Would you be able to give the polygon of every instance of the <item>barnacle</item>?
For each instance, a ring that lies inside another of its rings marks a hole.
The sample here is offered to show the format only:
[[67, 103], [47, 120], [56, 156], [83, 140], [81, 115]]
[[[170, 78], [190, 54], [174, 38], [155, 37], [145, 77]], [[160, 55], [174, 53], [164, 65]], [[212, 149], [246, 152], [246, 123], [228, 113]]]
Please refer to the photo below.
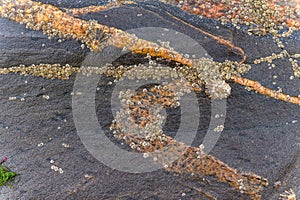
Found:
[[[111, 126], [114, 133], [115, 138], [124, 141], [133, 149], [142, 153], [147, 157], [152, 157], [154, 161], [161, 164], [168, 171], [176, 173], [185, 173], [197, 175], [214, 175], [221, 181], [227, 183], [241, 192], [249, 195], [254, 199], [259, 199], [261, 190], [268, 185], [268, 181], [261, 177], [251, 173], [245, 174], [229, 167], [229, 166], [213, 157], [204, 153], [201, 147], [190, 147], [181, 142], [179, 142], [164, 134], [162, 128], [163, 122], [163, 118], [158, 114], [163, 107], [172, 107], [176, 102], [175, 97], [179, 88], [182, 92], [182, 86], [176, 89], [176, 84], [169, 83], [166, 91], [160, 87], [154, 87], [149, 90], [151, 94], [141, 93], [134, 94], [134, 91], [127, 92], [120, 96], [123, 99], [130, 99], [131, 104], [123, 104], [122, 108], [117, 114]], [[141, 106], [136, 104], [137, 101], [142, 101]], [[191, 87], [188, 83], [185, 87]], [[244, 185], [241, 190], [241, 183]]]
[[215, 80], [211, 80], [206, 83], [206, 88], [205, 92], [209, 95], [210, 98], [215, 99], [223, 99], [227, 98], [230, 94], [231, 90], [231, 88], [228, 83], [227, 84], [224, 80], [220, 80], [216, 79]]
[[294, 189], [290, 189], [286, 191], [285, 190], [283, 194], [280, 194], [280, 198], [283, 200], [296, 200], [296, 195], [294, 191], [292, 190]]
[[[106, 6], [71, 9], [60, 9], [54, 6], [33, 1], [17, 0], [8, 0], [0, 2], [0, 15], [4, 17], [23, 24], [29, 29], [40, 30], [51, 37], [55, 36], [80, 40], [85, 45], [92, 51], [102, 51], [104, 47], [110, 45], [152, 57], [158, 57], [177, 62], [177, 66], [172, 69], [166, 68], [151, 60], [148, 64], [143, 64], [128, 66], [114, 66], [110, 65], [99, 67], [88, 66], [79, 68], [68, 65], [62, 66], [58, 64], [39, 64], [26, 67], [23, 65], [1, 69], [0, 74], [6, 74], [11, 72], [39, 76], [52, 79], [57, 78], [65, 80], [74, 73], [82, 73], [88, 76], [92, 74], [104, 74], [119, 80], [126, 78], [131, 79], [143, 79], [152, 78], [159, 81], [164, 77], [170, 77], [173, 81], [161, 85], [145, 88], [138, 92], [130, 90], [119, 94], [122, 107], [117, 113], [110, 128], [117, 139], [124, 141], [133, 149], [142, 153], [146, 157], [152, 157], [154, 161], [159, 163], [168, 171], [176, 173], [183, 173], [209, 175], [213, 175], [221, 181], [225, 182], [242, 193], [248, 194], [252, 199], [260, 199], [261, 192], [268, 182], [265, 178], [251, 173], [244, 173], [234, 169], [210, 155], [205, 154], [201, 148], [190, 147], [164, 134], [162, 130], [164, 118], [160, 113], [164, 107], [176, 107], [180, 106], [179, 100], [183, 95], [192, 91], [201, 91], [201, 87], [205, 84], [205, 91], [210, 98], [215, 99], [227, 98], [230, 94], [231, 88], [227, 82], [231, 81], [248, 87], [263, 95], [300, 105], [300, 97], [292, 96], [262, 86], [259, 82], [242, 77], [253, 65], [265, 62], [272, 63], [275, 59], [289, 58], [295, 76], [299, 77], [299, 68], [297, 61], [299, 54], [288, 54], [279, 38], [289, 36], [294, 30], [299, 29], [299, 9], [288, 6], [279, 6], [275, 0], [251, 1], [246, 0], [238, 1], [229, 1], [225, 0], [215, 1], [191, 1], [163, 0], [162, 2], [177, 6], [190, 13], [219, 19], [224, 23], [231, 22], [237, 30], [243, 24], [247, 25], [249, 34], [263, 35], [270, 33], [277, 45], [283, 51], [263, 58], [258, 58], [252, 63], [245, 64], [246, 58], [245, 52], [239, 47], [235, 46], [232, 42], [193, 26], [195, 29], [219, 43], [237, 51], [242, 58], [240, 62], [232, 61], [217, 62], [207, 58], [192, 59], [173, 50], [166, 45], [157, 44], [137, 37], [122, 30], [104, 25], [92, 20], [88, 21], [75, 17], [81, 14], [92, 12], [97, 12], [126, 3], [136, 3], [129, 1], [118, 1], [110, 3]], [[16, 176], [3, 167], [4, 178]], [[285, 32], [282, 31], [283, 24], [289, 26], [289, 30]], [[291, 191], [291, 195], [282, 193], [282, 197], [294, 197]], [[165, 146], [169, 146], [168, 151], [162, 151]], [[217, 131], [221, 130], [225, 127], [218, 127]]]
[[171, 0], [164, 0], [164, 2], [177, 6], [190, 13], [194, 14], [222, 20], [223, 23], [232, 23], [235, 27], [239, 29], [241, 24], [244, 24], [250, 27], [249, 29], [249, 33], [253, 33], [259, 35], [264, 35], [268, 33], [277, 34], [280, 29], [282, 24], [286, 24], [291, 27], [298, 28], [300, 27], [299, 18], [299, 6], [294, 7], [286, 2], [285, 1], [285, 5], [280, 2], [282, 1], [274, 0], [255, 0], [251, 1], [247, 0], [235, 1], [224, 0], [214, 1], [210, 0], [206, 1], [194, 0], [190, 1], [190, 0], [177, 1]]

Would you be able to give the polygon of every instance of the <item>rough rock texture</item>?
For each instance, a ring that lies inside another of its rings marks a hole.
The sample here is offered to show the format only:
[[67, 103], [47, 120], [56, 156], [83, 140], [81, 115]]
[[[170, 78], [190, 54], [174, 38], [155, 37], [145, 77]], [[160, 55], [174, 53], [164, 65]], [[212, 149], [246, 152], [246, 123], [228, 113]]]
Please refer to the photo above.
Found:
[[[111, 199], [206, 199], [190, 187], [195, 187], [211, 194], [219, 199], [250, 199], [225, 185], [209, 177], [210, 184], [187, 176], [175, 176], [162, 170], [141, 174], [131, 174], [110, 169], [90, 155], [81, 142], [73, 123], [71, 94], [75, 77], [74, 75], [69, 81], [49, 80], [37, 77], [10, 74], [0, 76], [0, 137], [0, 155], [6, 155], [9, 159], [7, 163], [13, 170], [20, 173], [20, 181], [12, 188], [0, 188], [0, 199]], [[268, 98], [245, 90], [241, 86], [232, 84], [232, 95], [228, 98], [225, 128], [217, 144], [211, 154], [233, 167], [245, 171], [253, 172], [269, 179], [270, 186], [264, 190], [263, 199], [278, 199], [279, 193], [292, 187], [300, 196], [300, 147], [300, 110], [298, 106]], [[0, 67], [7, 67], [22, 64], [53, 63], [80, 65], [89, 50], [81, 49], [79, 41], [67, 41], [57, 42], [58, 37], [50, 40], [40, 32], [26, 30], [22, 25], [0, 18], [1, 29], [0, 34]], [[187, 34], [201, 44], [216, 61], [224, 61], [224, 59], [240, 59], [225, 47], [204, 36], [196, 30], [180, 23], [155, 7], [143, 6], [139, 7], [129, 6], [81, 17], [85, 19], [94, 19], [106, 24], [127, 30], [131, 28], [157, 26], [172, 29]], [[269, 35], [255, 38], [244, 33], [225, 28], [215, 22], [180, 13], [176, 8], [166, 7], [170, 12], [203, 29], [232, 39], [235, 44], [243, 48], [247, 54], [249, 61], [280, 51]], [[246, 76], [274, 89], [279, 86], [287, 93], [298, 96], [300, 80], [289, 81], [292, 74], [291, 66], [287, 60], [276, 61], [276, 67], [270, 70], [268, 64], [262, 64], [252, 69]], [[109, 80], [105, 80], [99, 84], [97, 111], [100, 123], [107, 129], [112, 119], [109, 103], [112, 87], [106, 84]], [[207, 128], [210, 115], [210, 101], [203, 95], [199, 95], [201, 118], [197, 137], [193, 145], [200, 145]], [[298, 31], [285, 41], [290, 52], [299, 53], [300, 32]], [[175, 131], [179, 122], [178, 111], [170, 111], [170, 116], [165, 128], [170, 133]], [[60, 174], [52, 170], [50, 160], [55, 160], [54, 165], [62, 168], [64, 173]], [[61, 6], [82, 6], [79, 0], [78, 4], [61, 1]], [[276, 181], [281, 181], [282, 186], [278, 188], [272, 187]], [[8, 97], [17, 97], [17, 100], [10, 101]], [[49, 100], [45, 99], [43, 95], [49, 95]], [[277, 79], [273, 80], [273, 75], [278, 75]], [[69, 144], [68, 149], [62, 144]], [[221, 26], [215, 30], [215, 25]]]

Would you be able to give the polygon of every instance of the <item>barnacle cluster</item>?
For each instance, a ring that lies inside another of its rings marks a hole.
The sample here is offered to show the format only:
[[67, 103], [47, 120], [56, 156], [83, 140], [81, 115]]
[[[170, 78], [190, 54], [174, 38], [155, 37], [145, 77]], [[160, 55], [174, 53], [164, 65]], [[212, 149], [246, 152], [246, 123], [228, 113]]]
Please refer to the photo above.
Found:
[[163, 2], [175, 5], [190, 13], [215, 19], [219, 20], [224, 24], [229, 24], [234, 26], [235, 28], [240, 29], [244, 24], [247, 29], [248, 34], [262, 35], [271, 34], [278, 47], [283, 50], [279, 53], [270, 55], [264, 58], [259, 58], [255, 60], [253, 64], [257, 64], [263, 62], [272, 63], [273, 60], [287, 58], [291, 64], [295, 77], [300, 77], [300, 67], [298, 63], [299, 54], [290, 55], [285, 49], [285, 46], [279, 38], [289, 37], [295, 30], [299, 30], [300, 26], [300, 8], [299, 3], [290, 1], [266, 0], [256, 0], [252, 1], [248, 0], [231, 1], [227, 0], [220, 0], [216, 1], [208, 0], [209, 1], [189, 0], [180, 1], [174, 0], [163, 0]]
[[32, 75], [52, 79], [58, 78], [64, 80], [68, 79], [73, 73], [80, 72], [87, 76], [94, 74], [104, 74], [108, 76], [111, 76], [119, 80], [125, 77], [132, 79], [146, 79], [151, 78], [154, 80], [160, 80], [164, 78], [174, 79], [179, 78], [187, 80], [190, 84], [192, 89], [196, 91], [200, 91], [202, 85], [205, 85], [206, 89], [205, 91], [211, 99], [222, 99], [227, 98], [230, 94], [231, 89], [229, 85], [225, 80], [229, 80], [232, 74], [239, 75], [239, 76], [247, 72], [251, 67], [245, 64], [239, 65], [235, 62], [229, 61], [222, 63], [216, 62], [211, 59], [205, 58], [193, 59], [193, 66], [190, 67], [181, 65], [171, 69], [155, 62], [151, 60], [151, 64], [143, 64], [128, 66], [121, 65], [116, 67], [110, 64], [101, 67], [83, 66], [81, 68], [73, 67], [67, 64], [63, 66], [59, 64], [42, 64], [26, 66], [22, 65], [18, 66], [0, 69], [0, 74], [19, 73], [22, 75]]
[[[114, 77], [117, 81], [121, 81], [125, 79], [142, 80], [152, 79], [159, 81], [164, 81], [160, 84], [146, 87], [138, 91], [131, 90], [121, 91], [119, 95], [121, 105], [121, 109], [117, 112], [111, 126], [114, 137], [125, 142], [133, 149], [142, 153], [146, 157], [151, 157], [154, 161], [159, 163], [167, 170], [171, 172], [205, 175], [215, 175], [220, 181], [229, 183], [233, 187], [255, 198], [259, 198], [261, 189], [268, 184], [266, 179], [252, 174], [244, 174], [232, 168], [213, 157], [204, 153], [201, 147], [190, 147], [181, 142], [176, 141], [171, 137], [164, 134], [163, 127], [165, 117], [162, 113], [162, 108], [169, 107], [175, 108], [180, 106], [180, 100], [182, 96], [193, 91], [201, 92], [201, 86], [205, 85], [206, 91], [211, 98], [226, 98], [230, 93], [230, 86], [225, 81], [225, 77], [229, 77], [230, 73], [235, 74], [242, 72], [246, 72], [248, 68], [245, 66], [228, 67], [228, 63], [225, 65], [206, 58], [201, 58], [193, 61], [197, 63], [191, 67], [179, 65], [174, 68], [167, 67], [153, 61], [149, 63], [129, 66], [115, 66], [108, 64], [102, 67], [95, 67], [89, 66], [78, 68], [71, 67], [70, 65], [62, 66], [56, 64], [52, 66], [43, 64], [26, 67], [22, 66], [6, 68], [1, 70], [0, 73], [19, 72], [23, 75], [31, 74], [37, 76], [41, 76], [45, 78], [52, 78], [67, 79], [73, 73], [81, 73], [86, 76], [93, 74], [103, 74]], [[241, 182], [244, 184], [241, 189]]]
[[259, 0], [251, 1], [247, 0], [239, 1], [240, 2], [234, 1], [222, 0], [222, 2], [239, 11], [240, 12], [233, 12], [232, 10], [228, 10], [220, 19], [224, 22], [230, 22], [238, 28], [240, 24], [244, 24], [251, 28], [248, 30], [250, 34], [252, 33], [262, 35], [269, 33], [274, 35], [278, 34], [280, 30], [284, 29], [284, 26], [288, 24], [292, 25], [290, 29], [294, 30], [300, 26], [299, 22], [295, 21], [296, 17], [300, 15], [300, 11], [288, 6], [283, 7], [275, 1]]
[[22, 75], [28, 75], [39, 76], [45, 78], [51, 79], [55, 79], [57, 78], [63, 80], [69, 79], [70, 75], [71, 75], [76, 72], [80, 68], [75, 68], [67, 64], [63, 66], [59, 64], [33, 64], [29, 66], [21, 65], [14, 67], [4, 68], [0, 69], [0, 74], [16, 73], [20, 73]]
[[[57, 36], [70, 39], [76, 39], [81, 41], [86, 44], [88, 48], [94, 49], [98, 49], [102, 50], [103, 46], [101, 46], [108, 36], [108, 34], [112, 32], [113, 28], [111, 28], [98, 24], [95, 20], [85, 21], [75, 18], [70, 18], [67, 13], [62, 12], [61, 10], [54, 6], [47, 4], [43, 4], [39, 2], [20, 0], [16, 1], [10, 0], [6, 0], [0, 2], [0, 14], [2, 17], [9, 18], [26, 26], [26, 28], [36, 30], [42, 30], [47, 36], [52, 37]], [[71, 28], [75, 24], [79, 30], [80, 29], [82, 30], [79, 32]], [[42, 14], [46, 9], [49, 13]]]
[[300, 14], [300, 10], [299, 6], [294, 6], [288, 2], [283, 2], [286, 5], [282, 5], [282, 2], [276, 0], [238, 0], [240, 1], [220, 0], [215, 1], [213, 0], [204, 1], [196, 0], [185, 0], [181, 1], [175, 0], [163, 0], [162, 2], [168, 3], [179, 7], [188, 12], [210, 18], [214, 18], [220, 20], [224, 23], [229, 23], [233, 25], [238, 29], [244, 24], [249, 27], [249, 34], [263, 35], [267, 33], [270, 33], [274, 35], [278, 34], [280, 30], [284, 29], [286, 25], [290, 27], [290, 30], [294, 30], [300, 27], [299, 18]]
[[296, 195], [293, 189], [289, 189], [289, 190], [284, 191], [284, 193], [280, 194], [280, 199], [283, 200], [296, 200]]
[[[165, 117], [160, 111], [166, 107], [171, 107], [175, 108], [180, 106], [180, 98], [185, 94], [189, 93], [193, 90], [194, 84], [189, 83], [189, 80], [199, 80], [198, 84], [204, 82], [210, 84], [208, 77], [213, 78], [217, 81], [222, 79], [218, 72], [219, 68], [211, 74], [200, 75], [196, 73], [192, 76], [187, 76], [185, 80], [184, 76], [193, 74], [193, 70], [189, 74], [185, 70], [192, 68], [179, 68], [178, 75], [174, 74], [173, 69], [168, 72], [165, 68], [163, 76], [171, 75], [173, 77], [171, 82], [165, 82], [161, 85], [156, 85], [149, 88], [144, 88], [139, 91], [128, 90], [120, 92], [119, 96], [121, 104], [121, 109], [117, 112], [110, 128], [117, 139], [125, 142], [133, 149], [144, 154], [145, 158], [151, 157], [153, 161], [159, 163], [168, 171], [181, 174], [183, 173], [195, 175], [213, 175], [221, 181], [227, 183], [241, 192], [249, 195], [254, 199], [259, 199], [262, 188], [268, 185], [267, 180], [259, 176], [250, 173], [245, 174], [231, 168], [226, 164], [203, 152], [203, 147], [191, 147], [175, 140], [163, 132], [163, 125]], [[155, 72], [156, 68], [147, 67], [148, 72], [153, 71], [148, 77], [141, 75], [139, 79], [155, 78], [159, 70]], [[227, 91], [209, 91], [218, 99], [225, 96]], [[141, 71], [137, 71], [137, 73], [124, 73], [122, 79], [133, 78], [134, 75], [138, 75]], [[201, 68], [201, 62], [208, 64], [208, 62], [213, 63], [210, 59], [202, 59], [197, 66]], [[226, 87], [223, 82], [219, 83], [214, 83], [219, 86], [210, 85], [206, 87]], [[221, 127], [217, 127], [215, 131], [218, 132]]]
[[[241, 192], [247, 194], [253, 199], [260, 199], [260, 194], [264, 186], [269, 185], [267, 180], [252, 173], [246, 174], [230, 167], [212, 156], [203, 153], [203, 146], [197, 147], [189, 147], [167, 135], [162, 130], [165, 119], [162, 109], [168, 107], [174, 108], [179, 107], [182, 96], [193, 91], [199, 92], [205, 87], [206, 94], [213, 99], [223, 99], [228, 97], [231, 92], [230, 86], [226, 81], [230, 80], [250, 88], [262, 94], [300, 105], [300, 98], [287, 95], [274, 91], [262, 86], [258, 82], [243, 78], [241, 75], [249, 71], [252, 66], [243, 63], [245, 58], [240, 62], [231, 61], [217, 62], [207, 58], [191, 59], [165, 46], [143, 40], [134, 35], [118, 29], [102, 25], [95, 21], [86, 21], [69, 15], [69, 12], [73, 15], [95, 11], [104, 10], [106, 6], [98, 7], [90, 7], [83, 10], [78, 9], [74, 10], [69, 9], [65, 12], [53, 6], [32, 1], [18, 0], [5, 0], [0, 3], [0, 15], [25, 25], [28, 29], [41, 30], [50, 37], [56, 36], [80, 40], [90, 49], [98, 51], [102, 50], [104, 46], [111, 45], [144, 55], [162, 58], [177, 62], [174, 68], [166, 67], [152, 60], [147, 63], [125, 66], [121, 65], [115, 66], [109, 64], [99, 67], [87, 66], [79, 68], [68, 65], [62, 66], [58, 64], [39, 64], [26, 67], [23, 65], [0, 69], [0, 74], [6, 74], [11, 72], [39, 76], [52, 79], [57, 78], [64, 80], [69, 78], [73, 73], [81, 73], [87, 76], [94, 74], [102, 74], [116, 78], [115, 82], [126, 79], [143, 80], [151, 79], [159, 81], [169, 79], [159, 84], [145, 87], [138, 91], [132, 90], [121, 91], [119, 95], [121, 108], [117, 113], [110, 127], [115, 138], [124, 141], [133, 149], [142, 153], [146, 157], [151, 157], [154, 161], [159, 163], [169, 172], [208, 175], [213, 175], [219, 180], [227, 183]], [[275, 41], [282, 52], [263, 58], [257, 58], [253, 64], [264, 62], [272, 63], [275, 59], [289, 58], [296, 77], [300, 77], [300, 71], [297, 61], [299, 54], [292, 55], [287, 52], [279, 38], [289, 36], [294, 30], [299, 28], [298, 20], [299, 8], [289, 10], [288, 7], [278, 6], [275, 1], [251, 1], [247, 0], [235, 1], [222, 0], [216, 1], [194, 1], [162, 0], [163, 2], [175, 5], [191, 13], [203, 15], [209, 17], [216, 17], [224, 23], [230, 22], [239, 30], [241, 24], [248, 25], [249, 34], [263, 35], [269, 33], [273, 35]], [[219, 37], [207, 33], [208, 36], [223, 44], [235, 49], [244, 54], [242, 49]], [[223, 130], [224, 126], [217, 126], [214, 131], [219, 132]], [[284, 25], [289, 25], [289, 30], [284, 33]], [[124, 1], [116, 1], [121, 5]]]
[[141, 39], [133, 34], [130, 34], [120, 29], [115, 28], [103, 25], [94, 20], [85, 21], [70, 15], [58, 8], [49, 4], [43, 4], [40, 2], [21, 0], [7, 0], [0, 2], [0, 14], [1, 16], [23, 24], [29, 29], [38, 30], [42, 30], [46, 35], [53, 36], [58, 36], [63, 38], [74, 39], [81, 41], [90, 49], [94, 51], [102, 51], [104, 47], [110, 45], [132, 51], [136, 53], [149, 54], [152, 56], [163, 57], [170, 60], [179, 61], [183, 64], [191, 64], [191, 62], [176, 51], [172, 51], [153, 42]]
[[291, 63], [294, 74], [294, 76], [299, 78], [300, 76], [300, 65], [299, 67], [297, 58], [298, 59], [300, 58], [300, 54], [294, 54], [292, 55], [288, 53], [284, 48], [280, 53], [277, 54], [273, 53], [272, 55], [265, 57], [259, 58], [255, 60], [254, 59], [254, 64], [258, 64], [264, 62], [266, 62], [270, 64], [275, 60], [279, 59], [288, 58], [288, 61]]

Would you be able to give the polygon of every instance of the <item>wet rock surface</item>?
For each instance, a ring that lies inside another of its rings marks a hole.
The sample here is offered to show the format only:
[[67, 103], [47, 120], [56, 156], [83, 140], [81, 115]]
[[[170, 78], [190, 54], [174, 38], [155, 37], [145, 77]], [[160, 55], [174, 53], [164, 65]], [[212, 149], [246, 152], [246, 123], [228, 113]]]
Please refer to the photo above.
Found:
[[[20, 179], [13, 188], [0, 188], [0, 199], [170, 199], [205, 199], [201, 193], [191, 188], [197, 188], [220, 199], [250, 199], [235, 190], [211, 177], [205, 177], [209, 182], [203, 181], [203, 177], [197, 178], [186, 175], [177, 176], [161, 170], [149, 173], [133, 174], [119, 171], [109, 168], [93, 157], [81, 142], [74, 124], [72, 112], [72, 94], [75, 75], [66, 81], [45, 79], [38, 77], [9, 74], [0, 76], [0, 113], [0, 155], [6, 155], [9, 159], [7, 164], [11, 169], [20, 173]], [[227, 100], [225, 128], [211, 154], [234, 168], [247, 172], [252, 172], [269, 179], [269, 186], [263, 190], [263, 199], [278, 199], [280, 193], [290, 188], [300, 195], [300, 179], [299, 175], [300, 165], [300, 111], [299, 106], [279, 101], [246, 90], [241, 86], [232, 84], [232, 94]], [[51, 39], [39, 32], [26, 30], [22, 25], [1, 18], [0, 23], [7, 28], [0, 31], [0, 67], [6, 67], [21, 64], [56, 63], [80, 65], [89, 51], [80, 47], [80, 43], [76, 41], [68, 41], [57, 42], [58, 38]], [[191, 27], [184, 25], [157, 8], [153, 2], [153, 6], [127, 6], [81, 17], [85, 19], [94, 19], [105, 24], [126, 30], [139, 27], [161, 27], [175, 30], [191, 37], [201, 44], [216, 61], [224, 61], [225, 59], [238, 60], [238, 56], [229, 51], [227, 47], [220, 45]], [[213, 21], [180, 14], [176, 8], [167, 7], [170, 13], [181, 17], [188, 22], [206, 30], [230, 39], [238, 46], [242, 47], [248, 56], [249, 61], [275, 53], [281, 52], [270, 36], [258, 37], [249, 36], [243, 32], [224, 27]], [[254, 80], [258, 80], [264, 85], [274, 89], [279, 86], [288, 94], [299, 95], [300, 79], [289, 80], [293, 73], [290, 64], [287, 60], [277, 60], [275, 68], [270, 69], [266, 63], [255, 66], [244, 76]], [[99, 82], [96, 101], [98, 119], [109, 137], [109, 127], [112, 118], [110, 103], [111, 93], [114, 85], [106, 85], [110, 80], [104, 79]], [[193, 145], [198, 146], [206, 133], [211, 113], [211, 102], [205, 95], [198, 95], [201, 118], [199, 128]], [[300, 36], [299, 31], [284, 39], [288, 52], [299, 53]], [[178, 111], [169, 111], [169, 117], [164, 129], [170, 134], [176, 131], [179, 118], [170, 116], [178, 115]], [[81, 7], [81, 4], [68, 4], [64, 1], [64, 7]], [[52, 164], [62, 169], [63, 173], [56, 172], [51, 168]], [[282, 185], [278, 188], [272, 187], [278, 180]], [[16, 100], [9, 100], [9, 97], [16, 97]], [[278, 76], [277, 80], [272, 79], [274, 75]], [[221, 27], [216, 30], [215, 25]]]

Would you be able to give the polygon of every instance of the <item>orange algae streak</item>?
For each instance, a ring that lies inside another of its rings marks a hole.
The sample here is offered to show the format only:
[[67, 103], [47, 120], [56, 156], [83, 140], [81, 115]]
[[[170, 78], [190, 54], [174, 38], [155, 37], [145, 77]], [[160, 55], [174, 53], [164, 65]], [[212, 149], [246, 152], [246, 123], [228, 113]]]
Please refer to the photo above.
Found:
[[296, 97], [292, 96], [279, 92], [272, 90], [261, 85], [259, 82], [244, 78], [233, 75], [232, 74], [231, 78], [234, 82], [251, 88], [263, 95], [264, 95], [277, 99], [299, 105], [300, 107], [300, 97]]
[[20, 23], [24, 23], [27, 28], [35, 30], [43, 30], [44, 33], [51, 36], [57, 36], [67, 38], [77, 39], [86, 44], [89, 49], [101, 51], [106, 45], [112, 45], [121, 48], [125, 48], [136, 53], [149, 54], [154, 57], [160, 57], [179, 62], [186, 65], [191, 65], [191, 61], [185, 58], [179, 53], [160, 46], [157, 44], [146, 40], [140, 39], [133, 35], [119, 29], [113, 28], [103, 25], [102, 25], [95, 21], [86, 21], [71, 16], [54, 6], [31, 1], [18, 0], [15, 2], [6, 2], [1, 5], [0, 15]]

